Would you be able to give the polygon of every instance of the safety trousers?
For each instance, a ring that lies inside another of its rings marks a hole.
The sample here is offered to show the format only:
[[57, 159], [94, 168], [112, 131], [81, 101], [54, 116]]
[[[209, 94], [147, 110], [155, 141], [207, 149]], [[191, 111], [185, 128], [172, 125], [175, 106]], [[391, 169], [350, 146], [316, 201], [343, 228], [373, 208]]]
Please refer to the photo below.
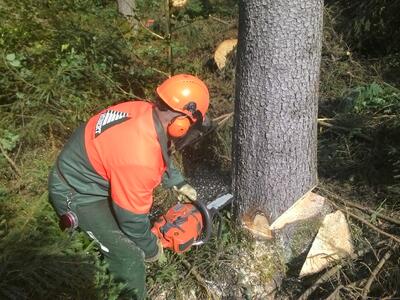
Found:
[[88, 201], [89, 195], [83, 195], [78, 193], [65, 183], [54, 168], [49, 176], [49, 195], [50, 201], [59, 216], [71, 209], [78, 217], [79, 228], [88, 234], [88, 236], [97, 243], [108, 265], [109, 270], [113, 275], [115, 281], [125, 283], [124, 297], [121, 299], [134, 299], [141, 300], [146, 298], [144, 254], [142, 250], [121, 231], [113, 214], [109, 199], [105, 197], [101, 199], [97, 199], [93, 202]]

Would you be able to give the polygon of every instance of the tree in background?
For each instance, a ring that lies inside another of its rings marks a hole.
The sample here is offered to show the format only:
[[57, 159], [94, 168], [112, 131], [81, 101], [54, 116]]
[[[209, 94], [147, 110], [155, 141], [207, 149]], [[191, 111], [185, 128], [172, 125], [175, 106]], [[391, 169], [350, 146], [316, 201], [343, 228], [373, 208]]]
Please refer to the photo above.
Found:
[[237, 53], [238, 61], [236, 73], [236, 96], [233, 147], [233, 189], [239, 216], [242, 220], [260, 211], [272, 222], [308, 191], [317, 185], [317, 113], [323, 15], [323, 0], [241, 0], [239, 4], [239, 40]]
[[131, 17], [134, 15], [136, 7], [136, 0], [117, 0], [118, 8], [119, 13], [126, 17]]

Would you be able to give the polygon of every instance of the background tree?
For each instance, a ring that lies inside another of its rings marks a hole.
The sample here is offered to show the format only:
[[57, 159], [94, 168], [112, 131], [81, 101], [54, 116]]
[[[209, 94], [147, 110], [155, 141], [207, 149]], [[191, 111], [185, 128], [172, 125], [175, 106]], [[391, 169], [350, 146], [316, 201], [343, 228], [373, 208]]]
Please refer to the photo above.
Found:
[[237, 53], [238, 61], [236, 76], [236, 100], [233, 145], [233, 188], [241, 218], [260, 210], [266, 214], [270, 221], [274, 220], [303, 195], [317, 184], [317, 111], [323, 11], [323, 0], [301, 0], [247, 0], [239, 2], [239, 40]]
[[119, 13], [126, 17], [131, 17], [134, 15], [136, 7], [136, 0], [117, 0], [118, 9]]

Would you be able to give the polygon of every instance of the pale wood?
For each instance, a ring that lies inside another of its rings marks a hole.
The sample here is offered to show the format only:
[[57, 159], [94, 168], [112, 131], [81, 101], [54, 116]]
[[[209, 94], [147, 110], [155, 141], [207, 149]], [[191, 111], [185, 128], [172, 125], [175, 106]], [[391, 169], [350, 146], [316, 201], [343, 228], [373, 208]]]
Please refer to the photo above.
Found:
[[376, 280], [376, 278], [378, 274], [381, 270], [386, 262], [391, 256], [392, 254], [392, 250], [389, 250], [379, 262], [377, 266], [376, 266], [363, 289], [362, 296], [362, 300], [367, 299], [367, 297], [370, 291], [371, 286], [374, 280]]
[[273, 238], [272, 233], [272, 232], [269, 228], [269, 224], [268, 220], [265, 215], [260, 214], [256, 214], [253, 219], [243, 220], [242, 224], [245, 229], [246, 229], [256, 238], [268, 240]]
[[323, 197], [310, 191], [298, 200], [286, 211], [273, 222], [270, 227], [271, 230], [279, 230], [283, 228], [288, 224], [311, 218], [321, 213], [323, 210], [326, 202], [324, 197]]
[[333, 262], [347, 256], [351, 256], [353, 253], [353, 246], [349, 227], [345, 215], [339, 210], [334, 213], [326, 215], [314, 241], [300, 272], [300, 277], [314, 274], [322, 270], [328, 266]]
[[181, 8], [186, 5], [187, 1], [188, 0], [171, 0], [171, 2], [170, 2], [172, 6], [177, 8]]
[[214, 59], [219, 69], [220, 70], [221, 70], [225, 67], [228, 54], [231, 53], [236, 46], [238, 41], [237, 39], [227, 39], [220, 43], [216, 49], [215, 53], [214, 54]]

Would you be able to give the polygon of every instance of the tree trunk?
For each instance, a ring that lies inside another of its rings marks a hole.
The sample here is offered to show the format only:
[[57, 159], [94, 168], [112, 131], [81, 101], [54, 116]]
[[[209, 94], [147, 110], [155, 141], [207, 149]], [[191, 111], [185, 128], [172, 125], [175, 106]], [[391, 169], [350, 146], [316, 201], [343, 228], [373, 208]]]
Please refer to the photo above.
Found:
[[136, 0], [117, 0], [118, 5], [118, 9], [119, 13], [126, 17], [130, 17], [134, 15], [134, 12], [136, 8]]
[[317, 184], [317, 112], [323, 12], [323, 0], [241, 0], [239, 6], [239, 40], [237, 54], [235, 119], [233, 143], [233, 189], [239, 216], [242, 220], [255, 212], [263, 212], [269, 220], [270, 224], [297, 200]]

